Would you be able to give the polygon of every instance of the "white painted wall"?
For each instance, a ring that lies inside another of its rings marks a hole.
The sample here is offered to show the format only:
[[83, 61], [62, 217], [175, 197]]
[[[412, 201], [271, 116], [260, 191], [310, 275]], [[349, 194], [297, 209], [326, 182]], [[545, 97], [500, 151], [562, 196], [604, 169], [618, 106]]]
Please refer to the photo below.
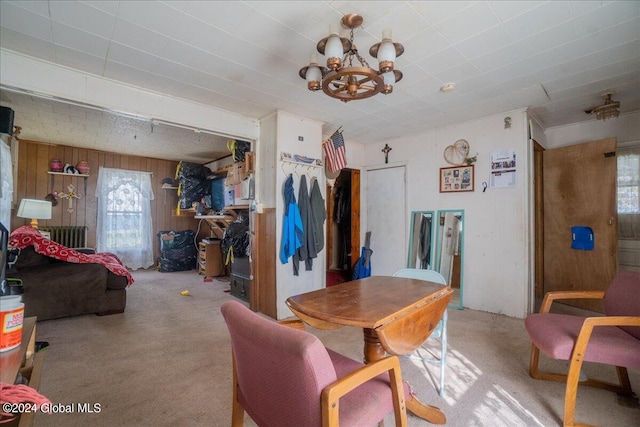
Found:
[[[407, 178], [408, 212], [416, 210], [460, 209], [465, 210], [465, 222], [463, 303], [465, 307], [522, 318], [528, 313], [529, 293], [529, 193], [530, 171], [528, 135], [528, 116], [525, 110], [517, 110], [419, 134], [386, 141], [393, 150], [389, 153], [389, 162], [407, 162]], [[465, 139], [470, 143], [470, 155], [478, 154], [478, 160], [475, 164], [475, 191], [463, 193], [439, 193], [439, 168], [451, 166], [444, 161], [443, 149], [459, 139]], [[483, 193], [482, 181], [490, 182], [490, 153], [494, 150], [515, 149], [517, 157], [517, 186], [512, 189], [488, 189]], [[364, 146], [365, 166], [384, 163], [383, 143]], [[508, 115], [512, 120], [511, 129], [504, 129], [504, 119]], [[407, 248], [398, 247], [398, 251], [406, 254]]]
[[[282, 111], [277, 111], [275, 115], [264, 119], [263, 124], [270, 130], [270, 134], [276, 133], [275, 149], [271, 148], [268, 155], [276, 157], [265, 161], [267, 165], [272, 162], [276, 165], [271, 178], [267, 172], [263, 178], [265, 181], [270, 180], [275, 183], [275, 195], [263, 194], [264, 200], [269, 201], [275, 198], [276, 218], [276, 294], [277, 318], [282, 319], [293, 315], [284, 302], [290, 296], [322, 288], [326, 282], [326, 246], [313, 261], [313, 267], [312, 271], [306, 271], [304, 262], [301, 262], [298, 276], [293, 275], [292, 258], [285, 264], [281, 263], [279, 256], [282, 239], [284, 205], [283, 196], [284, 182], [289, 174], [293, 174], [295, 195], [297, 201], [301, 174], [307, 174], [307, 190], [311, 190], [311, 177], [316, 176], [323, 196], [326, 201], [326, 182], [323, 168], [309, 168], [280, 161], [281, 152], [305, 156], [316, 159], [322, 158], [322, 123]], [[264, 143], [268, 144], [265, 134]], [[275, 129], [272, 123], [275, 119]]]

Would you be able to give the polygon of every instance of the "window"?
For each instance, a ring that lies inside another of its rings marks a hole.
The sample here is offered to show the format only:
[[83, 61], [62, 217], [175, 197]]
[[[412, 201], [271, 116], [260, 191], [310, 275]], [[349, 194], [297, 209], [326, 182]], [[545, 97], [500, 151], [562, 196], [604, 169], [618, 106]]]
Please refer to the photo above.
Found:
[[150, 175], [148, 172], [142, 172], [100, 167], [96, 193], [98, 200], [97, 250], [103, 252], [110, 252], [118, 256], [124, 265], [132, 269], [145, 268], [153, 266], [153, 239], [150, 202], [153, 198]]
[[619, 238], [640, 240], [640, 145], [617, 148], [618, 168], [617, 192], [618, 208]]

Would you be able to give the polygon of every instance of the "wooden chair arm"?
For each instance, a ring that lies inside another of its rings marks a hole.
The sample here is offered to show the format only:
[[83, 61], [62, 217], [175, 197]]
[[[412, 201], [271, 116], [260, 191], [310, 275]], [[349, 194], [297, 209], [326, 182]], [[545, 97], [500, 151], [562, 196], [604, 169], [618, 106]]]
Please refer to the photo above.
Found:
[[580, 334], [582, 334], [582, 330], [585, 329], [585, 326], [592, 328], [596, 326], [640, 326], [640, 316], [598, 316], [596, 317], [590, 317], [586, 318], [581, 330]]
[[640, 326], [640, 316], [599, 316], [597, 317], [590, 317], [586, 318], [582, 326], [575, 344], [573, 352], [571, 357], [572, 365], [574, 360], [580, 360], [580, 363], [584, 355], [594, 327], [601, 326]]
[[540, 308], [540, 313], [548, 313], [550, 309], [553, 302], [558, 300], [569, 299], [603, 299], [605, 295], [605, 291], [554, 291], [546, 293]]
[[323, 427], [337, 427], [339, 424], [339, 399], [357, 387], [377, 376], [385, 372], [389, 372], [390, 381], [394, 403], [394, 409], [396, 422], [396, 426], [407, 426], [406, 408], [405, 399], [399, 360], [397, 356], [389, 356], [366, 365], [335, 381], [324, 388], [321, 399], [322, 403]]

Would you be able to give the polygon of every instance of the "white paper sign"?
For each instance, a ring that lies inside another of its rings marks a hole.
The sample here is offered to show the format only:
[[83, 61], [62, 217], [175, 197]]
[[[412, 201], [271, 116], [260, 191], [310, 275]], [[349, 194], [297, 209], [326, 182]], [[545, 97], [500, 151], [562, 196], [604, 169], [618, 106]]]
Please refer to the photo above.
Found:
[[490, 158], [491, 162], [491, 169], [490, 188], [512, 188], [516, 186], [516, 154], [515, 150], [502, 150], [491, 152]]

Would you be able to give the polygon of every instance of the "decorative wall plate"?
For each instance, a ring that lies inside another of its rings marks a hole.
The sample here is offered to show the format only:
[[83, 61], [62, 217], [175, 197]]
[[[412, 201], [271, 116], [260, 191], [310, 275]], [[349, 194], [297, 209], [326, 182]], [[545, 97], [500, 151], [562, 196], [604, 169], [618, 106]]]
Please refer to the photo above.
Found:
[[453, 144], [445, 148], [444, 153], [444, 158], [446, 162], [452, 165], [458, 166], [464, 164], [469, 152], [469, 144], [465, 139], [460, 139]]

